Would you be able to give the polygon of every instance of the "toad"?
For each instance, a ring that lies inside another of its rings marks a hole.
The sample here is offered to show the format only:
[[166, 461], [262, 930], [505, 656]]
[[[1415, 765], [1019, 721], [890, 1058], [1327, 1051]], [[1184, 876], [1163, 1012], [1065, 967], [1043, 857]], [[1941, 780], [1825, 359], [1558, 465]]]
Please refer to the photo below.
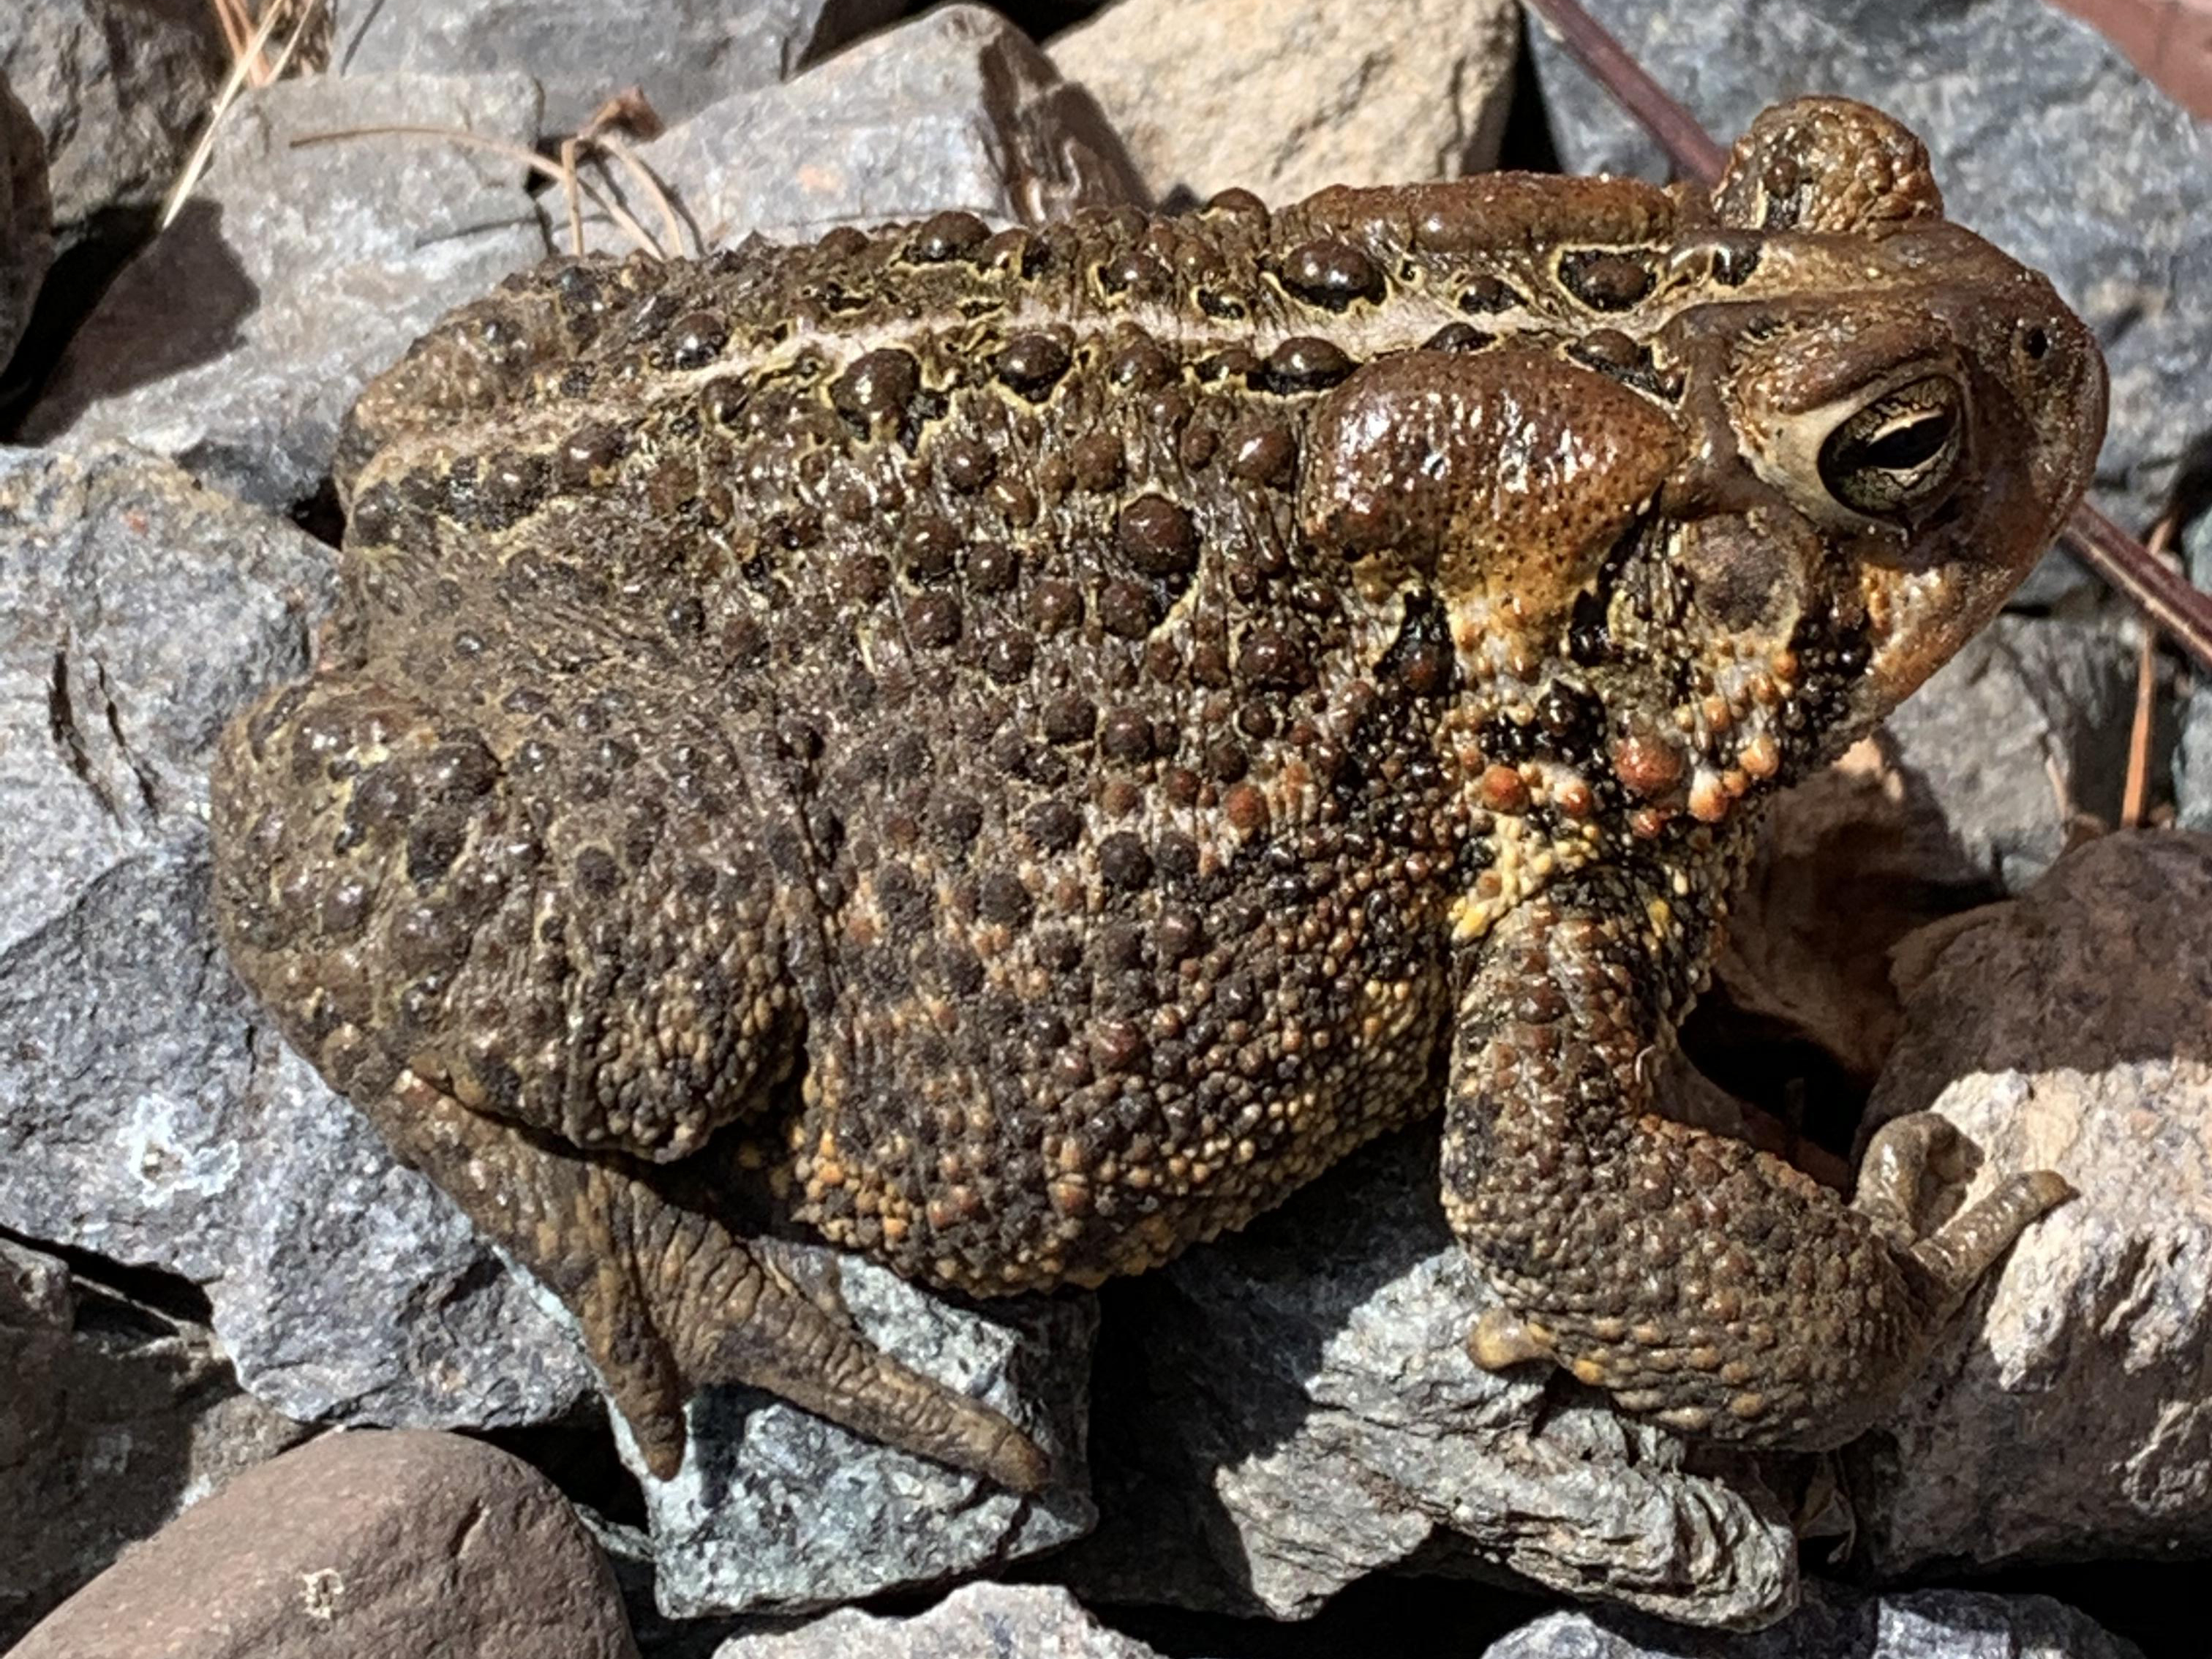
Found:
[[1028, 1491], [1048, 1475], [1037, 1447], [1000, 1414], [888, 1358], [787, 1268], [778, 1242], [797, 1231], [972, 1297], [1098, 1284], [1241, 1224], [1381, 1132], [1441, 1112], [1445, 1211], [1500, 1300], [1471, 1337], [1485, 1364], [1551, 1361], [1672, 1429], [1761, 1447], [1833, 1445], [1877, 1418], [1984, 1269], [2066, 1187], [2024, 1174], [1924, 1238], [1910, 1221], [1926, 1127], [1886, 1139], [1849, 1206], [1778, 1158], [1658, 1115], [1654, 1082], [1701, 983], [1764, 804], [1875, 724], [2000, 606], [2085, 488], [2102, 430], [2105, 374], [2091, 337], [2041, 278], [1946, 219], [1920, 143], [1863, 106], [1809, 99], [1762, 115], [1715, 189], [1511, 175], [1322, 194], [1275, 211], [1235, 191], [1182, 217], [1118, 210], [997, 232], [969, 215], [688, 262], [556, 260], [451, 315], [362, 395], [339, 441], [344, 593], [313, 677], [270, 695], [228, 731], [212, 782], [219, 919], [234, 963], [301, 1054], [568, 1307], [652, 1469], [677, 1468], [687, 1395], [707, 1382], [750, 1382], [860, 1431]]

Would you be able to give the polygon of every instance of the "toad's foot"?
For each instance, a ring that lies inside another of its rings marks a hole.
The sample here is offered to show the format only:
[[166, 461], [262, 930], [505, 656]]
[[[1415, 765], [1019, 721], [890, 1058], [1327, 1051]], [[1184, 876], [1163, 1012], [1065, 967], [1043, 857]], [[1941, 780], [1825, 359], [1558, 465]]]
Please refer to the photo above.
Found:
[[2029, 1224], [2076, 1195], [2075, 1188], [2056, 1172], [2045, 1170], [2010, 1175], [1974, 1205], [1921, 1237], [1918, 1222], [1934, 1184], [1960, 1182], [1966, 1176], [1966, 1144], [1950, 1121], [1932, 1112], [1917, 1112], [1886, 1122], [1872, 1137], [1860, 1170], [1852, 1207], [1876, 1227], [1893, 1247], [1906, 1252], [1929, 1277], [1937, 1322], [1948, 1319]]
[[371, 1113], [400, 1155], [455, 1198], [476, 1225], [543, 1280], [576, 1316], [590, 1356], [653, 1475], [668, 1480], [679, 1467], [684, 1443], [684, 1401], [705, 1383], [741, 1383], [762, 1389], [857, 1433], [1030, 1493], [1043, 1488], [1050, 1469], [1037, 1445], [1000, 1413], [888, 1357], [776, 1265], [772, 1250], [757, 1250], [712, 1219], [668, 1201], [615, 1157], [587, 1155], [542, 1140], [530, 1131], [474, 1113], [410, 1073], [403, 1073], [390, 1097]]
[[1995, 1193], [1923, 1239], [1911, 1231], [1921, 1180], [1944, 1152], [1943, 1129], [1905, 1119], [1878, 1141], [1856, 1209], [1772, 1155], [1662, 1119], [1647, 1110], [1649, 1083], [1636, 1058], [1678, 1014], [1687, 993], [1657, 963], [1642, 905], [1545, 899], [1528, 903], [1498, 929], [1471, 982], [1456, 1042], [1443, 1170], [1449, 1218], [1505, 1304], [1477, 1324], [1469, 1346], [1477, 1362], [1493, 1368], [1543, 1358], [1611, 1392], [1618, 1406], [1688, 1433], [1751, 1445], [1812, 1449], [1843, 1443], [1881, 1418], [1921, 1363], [1934, 1334], [2027, 1224], [2071, 1194], [2064, 1181], [2045, 1171], [2009, 1177]]

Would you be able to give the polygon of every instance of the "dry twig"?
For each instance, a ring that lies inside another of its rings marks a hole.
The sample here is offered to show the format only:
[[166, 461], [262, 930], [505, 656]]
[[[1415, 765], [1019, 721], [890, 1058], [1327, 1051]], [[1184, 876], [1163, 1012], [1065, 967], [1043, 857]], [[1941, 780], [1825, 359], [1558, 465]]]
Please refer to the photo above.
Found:
[[[2145, 616], [2138, 655], [2136, 693], [2120, 819], [2121, 828], [2141, 828], [2148, 811], [2149, 757], [2155, 705], [2156, 674], [2160, 632], [2154, 618]], [[2175, 517], [2171, 511], [2153, 527], [2146, 544], [2147, 555], [2164, 566], [2171, 564], [2170, 546], [2175, 530]]]

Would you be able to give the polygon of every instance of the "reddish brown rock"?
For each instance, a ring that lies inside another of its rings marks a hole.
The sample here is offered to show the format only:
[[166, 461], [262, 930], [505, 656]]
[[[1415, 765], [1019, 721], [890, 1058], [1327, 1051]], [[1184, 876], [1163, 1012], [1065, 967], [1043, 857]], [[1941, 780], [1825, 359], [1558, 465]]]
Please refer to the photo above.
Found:
[[18, 1659], [338, 1659], [356, 1656], [448, 1655], [474, 1659], [635, 1659], [636, 1652], [607, 1563], [557, 1491], [520, 1460], [480, 1443], [443, 1432], [365, 1431], [329, 1436], [246, 1473], [128, 1555], [46, 1619], [14, 1651]]

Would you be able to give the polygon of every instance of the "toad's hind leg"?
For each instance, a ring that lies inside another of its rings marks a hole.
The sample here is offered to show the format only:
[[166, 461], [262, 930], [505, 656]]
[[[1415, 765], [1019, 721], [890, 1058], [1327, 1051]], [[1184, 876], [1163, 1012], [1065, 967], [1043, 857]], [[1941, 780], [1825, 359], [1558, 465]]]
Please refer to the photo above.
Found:
[[1785, 1162], [1739, 1142], [1680, 1125], [1651, 1112], [1652, 1048], [1667, 1039], [1686, 998], [1686, 973], [1668, 967], [1646, 907], [1593, 888], [1580, 906], [1565, 896], [1531, 900], [1499, 926], [1471, 979], [1455, 1037], [1443, 1168], [1447, 1213], [1505, 1306], [1478, 1323], [1470, 1347], [1487, 1367], [1547, 1358], [1611, 1393], [1619, 1406], [1689, 1433], [1753, 1445], [1811, 1449], [1841, 1444], [1880, 1419], [1921, 1362], [1936, 1331], [2022, 1228], [2069, 1194], [2055, 1175], [2020, 1176], [1923, 1241], [1909, 1237], [1910, 1195], [1934, 1139], [1907, 1130], [1877, 1162], [1865, 1209], [1853, 1209]]
[[[675, 1176], [716, 1133], [761, 1111], [795, 1062], [802, 1034], [779, 885], [742, 775], [715, 763], [711, 731], [671, 746], [693, 774], [600, 793], [595, 811], [563, 811], [546, 760], [395, 687], [336, 672], [285, 690], [227, 733], [212, 777], [218, 915], [234, 963], [303, 1054], [368, 1113], [398, 1153], [453, 1196], [477, 1227], [550, 1286], [576, 1315], [593, 1359], [655, 1474], [672, 1474], [684, 1447], [683, 1401], [705, 1382], [749, 1382], [859, 1431], [1028, 1491], [1043, 1480], [1042, 1455], [1004, 1417], [886, 1357], [728, 1227], [711, 1182]], [[659, 763], [637, 744], [636, 775]]]
[[667, 1202], [626, 1158], [580, 1158], [529, 1131], [477, 1115], [408, 1073], [370, 1113], [396, 1150], [452, 1195], [483, 1231], [521, 1261], [575, 1313], [588, 1351], [652, 1472], [664, 1480], [675, 1474], [684, 1449], [684, 1400], [700, 1385], [735, 1382], [759, 1388], [860, 1433], [1027, 1492], [1043, 1486], [1049, 1471], [1039, 1448], [1000, 1413], [891, 1359], [778, 1268], [772, 1259], [696, 1210]]

